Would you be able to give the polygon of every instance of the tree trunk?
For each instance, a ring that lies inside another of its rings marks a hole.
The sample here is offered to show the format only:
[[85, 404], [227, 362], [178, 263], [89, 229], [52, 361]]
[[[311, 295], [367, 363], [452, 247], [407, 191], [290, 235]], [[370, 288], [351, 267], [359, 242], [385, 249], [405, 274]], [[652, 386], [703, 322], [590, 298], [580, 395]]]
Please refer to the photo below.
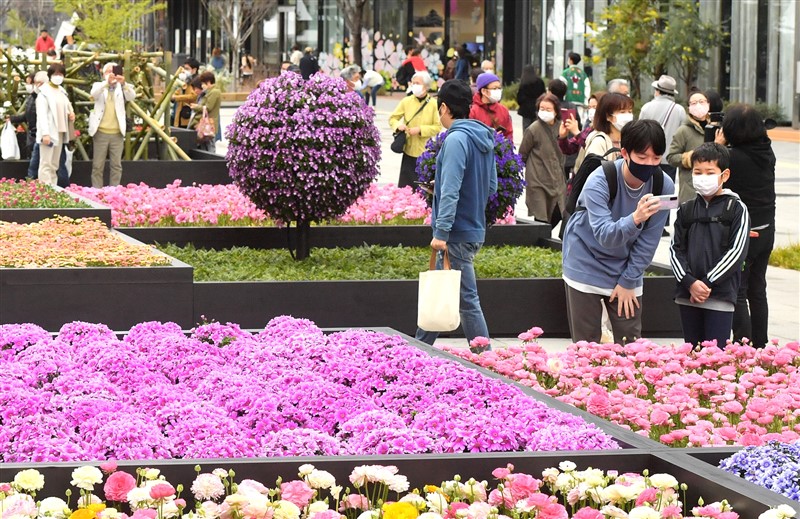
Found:
[[353, 16], [353, 26], [351, 34], [351, 44], [353, 52], [353, 64], [357, 65], [363, 69], [362, 48], [362, 36], [361, 32], [363, 12], [363, 6], [360, 8], [356, 8], [356, 11]]
[[299, 261], [304, 260], [310, 256], [310, 222], [297, 222], [297, 235], [295, 255], [294, 260]]

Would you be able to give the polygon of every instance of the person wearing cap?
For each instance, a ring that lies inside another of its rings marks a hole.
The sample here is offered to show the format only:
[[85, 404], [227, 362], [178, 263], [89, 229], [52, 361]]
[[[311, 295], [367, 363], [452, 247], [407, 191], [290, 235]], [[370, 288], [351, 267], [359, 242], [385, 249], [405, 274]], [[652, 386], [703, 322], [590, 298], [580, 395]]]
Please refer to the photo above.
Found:
[[442, 127], [440, 122], [436, 104], [429, 94], [434, 81], [428, 72], [417, 72], [412, 76], [410, 88], [412, 94], [403, 97], [389, 118], [389, 124], [393, 132], [406, 132], [406, 142], [404, 146], [398, 182], [398, 187], [413, 186], [413, 182], [417, 180], [416, 167], [417, 158], [424, 152], [427, 142], [441, 131]]
[[[686, 112], [682, 105], [675, 102], [675, 97], [678, 93], [676, 89], [676, 81], [673, 77], [666, 75], [661, 75], [659, 79], [653, 82], [654, 94], [653, 99], [643, 105], [640, 112], [639, 119], [648, 119], [657, 121], [664, 131], [666, 139], [666, 149], [669, 150], [675, 133], [683, 124], [686, 119]], [[677, 168], [667, 162], [667, 154], [662, 155], [661, 169], [674, 181], [676, 177]]]
[[[486, 223], [485, 209], [489, 198], [497, 189], [497, 175], [494, 151], [494, 130], [479, 121], [468, 118], [473, 97], [469, 86], [461, 80], [453, 79], [445, 82], [439, 90], [437, 105], [442, 124], [447, 130], [447, 135], [436, 158], [431, 221], [433, 237], [431, 247], [438, 251], [436, 269], [443, 269], [443, 255], [446, 250], [452, 268], [461, 271], [460, 301], [460, 313], [461, 325], [468, 342], [480, 336], [489, 339], [489, 331], [480, 305], [473, 263], [485, 239]], [[437, 337], [438, 333], [417, 329], [416, 339], [432, 345]]]
[[314, 74], [320, 71], [320, 67], [311, 47], [306, 47], [304, 50], [304, 55], [301, 59], [299, 65], [303, 79], [307, 80]]
[[477, 77], [476, 84], [477, 90], [472, 99], [472, 106], [468, 118], [480, 121], [501, 133], [509, 140], [513, 140], [513, 126], [508, 109], [500, 103], [502, 96], [502, 87], [499, 79], [496, 75], [489, 73], [482, 73]]

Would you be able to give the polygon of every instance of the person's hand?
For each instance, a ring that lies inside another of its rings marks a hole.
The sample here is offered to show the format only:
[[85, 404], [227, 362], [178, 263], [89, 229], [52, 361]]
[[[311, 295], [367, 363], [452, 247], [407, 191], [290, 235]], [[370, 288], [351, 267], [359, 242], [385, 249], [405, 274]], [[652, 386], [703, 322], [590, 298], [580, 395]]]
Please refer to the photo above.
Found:
[[402, 123], [397, 126], [396, 131], [401, 132], [405, 132], [407, 127], [406, 126], [406, 125]]
[[570, 117], [563, 122], [566, 129], [571, 135], [575, 136], [579, 134], [581, 130], [578, 125], [578, 121], [574, 117], [574, 115], [570, 112]]
[[559, 127], [559, 139], [564, 139], [568, 137], [569, 136], [569, 132], [563, 120]]
[[412, 128], [407, 128], [406, 131], [408, 134], [409, 135], [419, 135], [421, 132], [421, 128], [419, 127], [414, 127]]
[[700, 280], [696, 280], [690, 287], [690, 301], [693, 303], [703, 303], [707, 300], [711, 293], [711, 289]]
[[191, 110], [192, 110], [196, 111], [200, 106], [199, 104], [195, 103], [191, 103], [189, 106]]
[[718, 128], [715, 133], [715, 137], [714, 142], [723, 146], [727, 146], [727, 141], [723, 132], [722, 128]]
[[125, 83], [125, 77], [121, 75], [116, 75], [115, 78], [116, 82], [120, 84], [120, 85], [124, 85]]
[[68, 118], [70, 122], [74, 122], [76, 117], [74, 113], [70, 112], [68, 115]]
[[616, 299], [618, 303], [617, 313], [618, 317], [624, 316], [629, 319], [635, 315], [635, 309], [641, 307], [633, 289], [627, 289], [617, 284], [608, 300], [612, 302]]
[[634, 223], [638, 226], [640, 225], [658, 212], [661, 203], [659, 199], [650, 193], [646, 193], [639, 201], [636, 209], [633, 214]]
[[433, 238], [430, 244], [431, 248], [435, 250], [443, 250], [441, 251], [447, 250], [447, 243], [444, 241], [439, 239]]
[[50, 146], [51, 144], [51, 140], [49, 136], [50, 135], [45, 135], [42, 137], [42, 141], [41, 144], [45, 146]]

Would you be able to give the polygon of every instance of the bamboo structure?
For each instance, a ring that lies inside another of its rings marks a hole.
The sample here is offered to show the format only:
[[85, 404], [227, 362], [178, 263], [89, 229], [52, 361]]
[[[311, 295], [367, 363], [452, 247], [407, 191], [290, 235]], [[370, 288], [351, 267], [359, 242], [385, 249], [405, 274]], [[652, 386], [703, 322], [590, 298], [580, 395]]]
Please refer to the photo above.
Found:
[[[126, 104], [126, 113], [129, 122], [127, 131], [123, 158], [127, 160], [147, 159], [150, 143], [163, 144], [168, 158], [172, 160], [191, 160], [170, 135], [172, 96], [178, 88], [183, 88], [186, 84], [176, 76], [168, 72], [171, 64], [171, 52], [135, 52], [111, 53], [78, 49], [74, 50], [62, 50], [62, 61], [67, 71], [63, 86], [67, 91], [76, 113], [75, 127], [80, 133], [74, 142], [78, 155], [88, 161], [87, 149], [91, 147], [91, 139], [87, 134], [89, 114], [95, 103], [89, 92], [94, 82], [101, 81], [102, 66], [112, 61], [122, 65], [126, 82], [133, 85], [137, 98]], [[15, 56], [0, 47], [0, 105], [4, 106], [6, 113], [22, 113], [28, 95], [24, 89], [24, 80], [29, 73], [46, 69], [49, 64], [44, 54]], [[163, 91], [159, 91], [155, 86], [157, 77], [164, 86]]]

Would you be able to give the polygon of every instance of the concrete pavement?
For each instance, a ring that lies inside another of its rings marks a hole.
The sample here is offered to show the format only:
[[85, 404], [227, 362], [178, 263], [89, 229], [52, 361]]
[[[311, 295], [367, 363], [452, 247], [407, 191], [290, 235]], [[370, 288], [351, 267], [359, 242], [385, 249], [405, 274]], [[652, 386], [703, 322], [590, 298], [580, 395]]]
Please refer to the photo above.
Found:
[[[800, 242], [800, 137], [800, 133], [791, 129], [773, 134], [773, 147], [778, 160], [776, 170], [777, 215], [776, 222], [776, 247]], [[767, 274], [768, 296], [770, 307], [769, 336], [783, 343], [800, 340], [800, 271], [769, 267]], [[382, 143], [379, 183], [397, 183], [402, 155], [391, 152], [392, 133], [388, 123], [388, 117], [403, 96], [398, 93], [378, 97], [375, 122], [381, 133]], [[549, 351], [563, 350], [570, 342], [565, 339], [547, 339], [546, 334], [538, 341]], [[661, 239], [654, 261], [668, 266], [669, 237]], [[512, 113], [514, 139], [516, 146], [520, 144], [523, 132], [521, 118]], [[235, 112], [235, 106], [223, 106], [221, 113], [223, 128], [230, 122]], [[499, 346], [518, 343], [516, 338], [493, 338], [494, 344]], [[524, 216], [528, 213], [522, 197], [516, 207], [516, 214]], [[682, 342], [681, 338], [657, 339], [662, 343]], [[443, 342], [459, 345], [465, 345], [464, 340], [448, 339]], [[226, 146], [224, 142], [217, 148], [219, 153], [225, 153]], [[541, 323], [531, 322], [530, 327]], [[670, 221], [674, 223], [674, 214]]]

